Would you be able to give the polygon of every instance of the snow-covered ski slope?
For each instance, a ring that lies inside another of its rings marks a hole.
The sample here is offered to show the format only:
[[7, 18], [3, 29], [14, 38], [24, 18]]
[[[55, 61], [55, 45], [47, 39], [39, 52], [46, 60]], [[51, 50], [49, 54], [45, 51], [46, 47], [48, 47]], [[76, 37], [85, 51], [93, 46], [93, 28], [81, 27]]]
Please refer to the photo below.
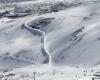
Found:
[[[54, 80], [52, 79], [59, 80], [73, 80], [73, 79], [72, 75], [73, 76], [79, 75], [78, 76], [74, 78], [80, 80], [91, 80], [91, 76], [89, 77], [89, 75], [93, 72], [92, 68], [97, 66], [96, 70], [100, 70], [98, 68], [100, 61], [100, 7], [100, 1], [98, 0], [94, 0], [86, 1], [85, 3], [81, 0], [81, 4], [77, 6], [68, 7], [63, 9], [56, 12], [41, 14], [35, 15], [31, 15], [24, 17], [12, 19], [13, 18], [5, 18], [7, 17], [0, 18], [0, 72], [4, 72], [11, 71], [17, 74], [16, 77], [20, 80], [21, 72], [23, 72], [22, 75], [27, 72], [30, 72], [30, 74], [35, 71], [39, 71], [37, 72], [40, 73], [40, 77], [39, 80]], [[29, 80], [33, 79], [32, 75], [30, 75]], [[85, 74], [88, 75], [88, 76], [84, 77], [81, 75]], [[84, 70], [88, 71], [88, 73], [84, 73]], [[27, 80], [27, 78], [23, 78], [22, 80]], [[17, 80], [15, 78], [14, 76], [14, 80], [15, 80]], [[86, 67], [90, 67], [91, 68], [86, 68]], [[54, 74], [55, 75], [57, 76], [55, 78]], [[10, 80], [13, 80], [11, 77]], [[76, 65], [77, 67], [76, 69], [75, 67]], [[81, 68], [77, 69], [79, 67]], [[48, 76], [50, 77], [45, 77]]]
[[[99, 5], [100, 5], [99, 1], [97, 2], [92, 2], [92, 3], [88, 5], [82, 5], [78, 7], [68, 8], [64, 10], [62, 10], [58, 12], [48, 13], [44, 15], [34, 16], [29, 16], [22, 18], [15, 19], [11, 19], [1, 18], [0, 36], [0, 47], [1, 63], [0, 63], [3, 67], [4, 68], [6, 64], [7, 66], [6, 67], [13, 65], [16, 66], [15, 64], [21, 62], [21, 60], [23, 64], [29, 63], [27, 64], [49, 63], [49, 60], [52, 64], [57, 65], [70, 65], [83, 64], [94, 65], [99, 64], [99, 24], [99, 10], [100, 12]], [[29, 24], [30, 25], [29, 27], [25, 26]], [[8, 61], [11, 60], [12, 62]], [[51, 59], [50, 57], [51, 55]]]

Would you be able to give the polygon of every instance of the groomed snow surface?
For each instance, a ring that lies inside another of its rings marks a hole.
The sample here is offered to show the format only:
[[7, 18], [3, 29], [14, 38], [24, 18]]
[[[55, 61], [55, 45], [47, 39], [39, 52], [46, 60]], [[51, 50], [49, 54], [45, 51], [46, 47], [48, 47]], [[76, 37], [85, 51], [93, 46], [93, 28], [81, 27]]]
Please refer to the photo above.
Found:
[[25, 17], [13, 19], [7, 18], [6, 17], [0, 18], [0, 80], [94, 80], [92, 79], [96, 76], [92, 76], [96, 73], [99, 73], [100, 69], [100, 17], [100, 2], [98, 1], [93, 1], [91, 4], [89, 3], [75, 7], [71, 7], [66, 9], [55, 12], [39, 15], [30, 15]]

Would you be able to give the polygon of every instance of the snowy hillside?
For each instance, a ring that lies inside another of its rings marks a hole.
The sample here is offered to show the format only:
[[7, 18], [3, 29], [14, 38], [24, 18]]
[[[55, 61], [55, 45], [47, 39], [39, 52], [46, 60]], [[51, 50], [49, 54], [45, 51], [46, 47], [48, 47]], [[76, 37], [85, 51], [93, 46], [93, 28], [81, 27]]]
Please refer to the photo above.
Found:
[[100, 1], [98, 0], [69, 0], [71, 1], [65, 0], [58, 0], [54, 2], [53, 0], [49, 1], [48, 1], [42, 0], [44, 1], [33, 1], [33, 3], [27, 2], [23, 3], [16, 3], [16, 7], [15, 3], [11, 5], [7, 4], [8, 5], [3, 4], [1, 5], [0, 26], [0, 76], [0, 80], [92, 80], [99, 77], [100, 68], [100, 21]]

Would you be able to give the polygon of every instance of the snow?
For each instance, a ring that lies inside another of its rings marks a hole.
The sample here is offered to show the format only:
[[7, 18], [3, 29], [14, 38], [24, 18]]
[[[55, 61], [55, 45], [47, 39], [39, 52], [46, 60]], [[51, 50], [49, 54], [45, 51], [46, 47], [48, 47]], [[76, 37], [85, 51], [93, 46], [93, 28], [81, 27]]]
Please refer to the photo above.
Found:
[[[0, 19], [0, 73], [3, 78], [0, 79], [2, 80], [6, 79], [9, 80], [32, 80], [36, 77], [36, 80], [92, 80], [93, 77], [95, 77], [94, 74], [99, 71], [100, 63], [100, 34], [100, 8], [99, 10], [100, 5], [100, 1], [94, 1], [91, 5], [88, 0], [84, 6], [84, 4], [67, 8], [62, 10], [57, 11], [59, 12], [54, 12], [42, 14], [35, 15], [31, 15], [24, 17], [12, 19], [4, 17]], [[38, 5], [39, 3], [40, 5], [40, 1], [36, 1]], [[22, 3], [16, 3], [19, 4], [24, 4], [23, 6], [26, 4]], [[27, 2], [26, 2], [24, 3], [31, 4]], [[13, 75], [9, 74], [12, 73]], [[53, 2], [55, 1], [50, 1]]]

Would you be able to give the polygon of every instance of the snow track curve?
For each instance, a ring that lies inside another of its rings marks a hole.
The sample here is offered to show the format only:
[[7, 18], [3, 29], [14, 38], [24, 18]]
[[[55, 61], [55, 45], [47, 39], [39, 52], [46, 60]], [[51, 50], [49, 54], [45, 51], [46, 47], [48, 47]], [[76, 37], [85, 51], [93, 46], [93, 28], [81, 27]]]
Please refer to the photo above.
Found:
[[43, 48], [45, 52], [46, 52], [49, 57], [49, 62], [48, 63], [50, 67], [52, 64], [52, 58], [50, 53], [47, 49], [46, 47], [48, 47], [44, 44], [46, 44], [46, 36], [45, 38], [46, 34], [45, 31], [39, 30], [41, 29], [32, 28], [29, 24], [30, 22], [34, 22], [36, 20], [31, 19], [33, 20], [26, 21], [25, 23], [25, 27], [31, 30], [36, 31], [40, 33], [41, 33], [42, 37]]

